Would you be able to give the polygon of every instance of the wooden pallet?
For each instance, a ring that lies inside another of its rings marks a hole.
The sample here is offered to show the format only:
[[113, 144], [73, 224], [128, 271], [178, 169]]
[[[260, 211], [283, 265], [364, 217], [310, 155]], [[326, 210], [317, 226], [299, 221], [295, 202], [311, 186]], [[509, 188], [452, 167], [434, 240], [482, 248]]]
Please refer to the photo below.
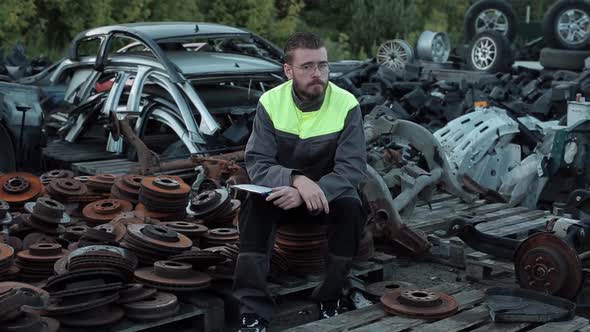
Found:
[[[273, 282], [269, 282], [269, 290], [279, 305], [282, 303], [286, 304], [283, 308], [277, 308], [276, 320], [280, 320], [283, 315], [281, 311], [289, 316], [292, 311], [292, 307], [288, 305], [294, 299], [307, 299], [315, 287], [316, 287], [322, 282], [322, 275], [312, 275], [305, 277], [300, 277], [289, 275], [282, 279], [278, 279]], [[352, 264], [351, 275], [364, 280], [369, 283], [392, 279], [396, 260], [394, 256], [388, 255], [380, 252], [376, 252], [372, 259], [366, 262]], [[231, 280], [216, 280], [212, 285], [211, 290], [224, 299], [226, 317], [228, 321], [232, 321], [239, 317], [239, 302], [233, 297], [231, 289], [232, 284]], [[302, 306], [300, 310], [314, 310], [317, 305], [313, 302], [307, 300], [306, 307]], [[318, 317], [313, 314], [308, 317]]]
[[577, 317], [570, 321], [541, 324], [517, 323], [495, 323], [491, 321], [487, 307], [482, 304], [485, 293], [481, 290], [474, 290], [460, 291], [460, 286], [453, 284], [445, 284], [433, 289], [452, 294], [459, 303], [459, 311], [450, 317], [433, 321], [396, 316], [385, 313], [381, 304], [377, 304], [345, 313], [334, 317], [310, 323], [289, 329], [288, 332], [338, 332], [342, 331], [361, 332], [384, 331], [388, 332], [403, 331], [438, 332], [442, 331], [447, 332], [468, 331], [475, 332], [490, 331], [503, 332], [532, 331], [541, 332], [558, 331], [562, 332], [585, 331], [590, 330], [588, 319]]

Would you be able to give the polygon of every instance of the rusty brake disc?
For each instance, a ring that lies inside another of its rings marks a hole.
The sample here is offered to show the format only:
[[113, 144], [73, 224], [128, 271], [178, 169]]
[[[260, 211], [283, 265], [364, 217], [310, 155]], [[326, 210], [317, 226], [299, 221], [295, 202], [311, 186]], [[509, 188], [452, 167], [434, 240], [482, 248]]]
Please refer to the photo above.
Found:
[[160, 290], [177, 291], [191, 291], [203, 289], [209, 286], [211, 279], [209, 275], [199, 272], [193, 270], [191, 264], [167, 260], [165, 261], [156, 261], [152, 267], [140, 268], [134, 272], [136, 280], [146, 285]]
[[405, 317], [416, 318], [428, 320], [441, 319], [453, 315], [458, 309], [458, 302], [450, 295], [443, 293], [419, 289], [397, 289], [382, 296], [380, 300], [384, 307], [385, 311], [391, 314], [397, 315]]
[[160, 221], [157, 219], [144, 216], [140, 216], [134, 211], [129, 212], [121, 213], [114, 218], [111, 222], [114, 223], [119, 223], [124, 225], [135, 224], [160, 224]]
[[96, 327], [114, 324], [122, 319], [125, 314], [124, 310], [118, 306], [112, 305], [106, 305], [94, 309], [76, 313], [76, 315], [71, 315], [55, 316], [55, 318], [59, 320], [61, 324], [74, 327]]
[[568, 299], [575, 297], [583, 283], [583, 274], [582, 265], [574, 249], [570, 247], [567, 243], [552, 233], [544, 232], [532, 235], [521, 243], [517, 249], [514, 260], [516, 277], [517, 281], [522, 288], [532, 289]]
[[85, 218], [88, 222], [95, 223], [105, 223], [110, 221], [118, 215], [123, 212], [130, 212], [133, 208], [131, 203], [127, 201], [118, 199], [103, 199], [87, 205], [84, 208], [82, 212]]
[[69, 252], [61, 247], [61, 245], [56, 243], [35, 243], [30, 246], [28, 250], [25, 250], [17, 253], [17, 258], [24, 261], [37, 262], [50, 262], [53, 264], [59, 259], [68, 254]]
[[202, 250], [200, 251], [188, 251], [181, 254], [170, 256], [170, 261], [184, 262], [192, 264], [193, 268], [200, 270], [216, 265], [225, 261], [226, 257], [222, 254], [217, 252]]
[[96, 174], [98, 175], [88, 177], [86, 184], [88, 188], [95, 192], [110, 193], [112, 187], [114, 183], [116, 176], [112, 174]]
[[40, 197], [34, 202], [29, 202], [25, 204], [25, 211], [30, 214], [36, 219], [47, 223], [54, 224], [65, 224], [70, 223], [71, 220], [69, 216], [65, 211], [65, 206], [59, 202], [55, 200], [48, 198], [44, 197]]
[[72, 179], [74, 178], [74, 174], [72, 171], [68, 170], [59, 169], [57, 170], [53, 170], [43, 173], [40, 177], [41, 182], [45, 185], [49, 184], [52, 180], [57, 179]]
[[203, 235], [209, 231], [207, 227], [203, 225], [190, 222], [180, 221], [173, 221], [171, 222], [164, 222], [160, 224], [160, 225], [171, 229], [192, 239], [200, 238]]
[[66, 200], [71, 197], [77, 197], [82, 196], [88, 194], [88, 190], [87, 186], [83, 183], [77, 180], [73, 179], [55, 179], [50, 181], [46, 188], [48, 194], [56, 199], [61, 200]]
[[22, 332], [57, 332], [60, 326], [59, 321], [52, 318], [46, 317], [40, 317], [39, 315], [25, 312], [25, 313], [13, 321], [7, 322], [3, 322], [3, 331]]
[[187, 197], [190, 192], [190, 188], [180, 177], [174, 176], [148, 176], [143, 179], [141, 183], [141, 189], [145, 191], [146, 193], [150, 193], [164, 198], [183, 198]]
[[7, 173], [0, 176], [0, 198], [10, 204], [18, 205], [36, 199], [43, 191], [43, 186], [40, 180], [34, 174], [19, 172], [14, 173]]
[[192, 247], [192, 242], [188, 237], [163, 226], [155, 225], [129, 225], [127, 234], [151, 247], [162, 250], [167, 250], [176, 252], [188, 250]]
[[164, 221], [168, 221], [181, 220], [185, 218], [186, 212], [184, 208], [177, 210], [173, 212], [161, 212], [153, 211], [149, 209], [143, 204], [139, 202], [136, 207], [134, 212], [138, 218], [143, 219], [154, 219]]
[[140, 175], [130, 174], [128, 175], [123, 175], [116, 178], [114, 184], [111, 189], [111, 196], [115, 198], [127, 200], [137, 205], [139, 197], [139, 193], [141, 186], [141, 182], [145, 177]]
[[12, 259], [14, 254], [14, 249], [10, 246], [3, 243], [0, 243], [0, 263], [8, 261]]
[[54, 235], [60, 234], [65, 231], [65, 227], [60, 224], [48, 223], [40, 220], [29, 214], [25, 214], [21, 216], [23, 224], [29, 227], [34, 230], [44, 233]]
[[112, 291], [110, 292], [88, 294], [81, 296], [69, 297], [57, 299], [58, 298], [52, 298], [49, 305], [44, 310], [51, 316], [77, 313], [94, 309], [115, 302], [119, 297], [118, 291]]
[[145, 299], [149, 298], [156, 294], [157, 289], [153, 288], [146, 288], [143, 284], [139, 283], [135, 283], [133, 284], [129, 284], [124, 286], [124, 288], [120, 290], [120, 299], [116, 302], [119, 304], [126, 304], [141, 301]]
[[179, 305], [178, 298], [174, 294], [163, 292], [158, 292], [150, 297], [141, 301], [125, 304], [123, 306], [129, 319], [136, 321], [153, 321], [158, 320], [175, 315], [179, 309]]
[[57, 240], [53, 237], [43, 233], [33, 232], [24, 237], [23, 242], [23, 250], [27, 250], [32, 245], [38, 243], [57, 243]]

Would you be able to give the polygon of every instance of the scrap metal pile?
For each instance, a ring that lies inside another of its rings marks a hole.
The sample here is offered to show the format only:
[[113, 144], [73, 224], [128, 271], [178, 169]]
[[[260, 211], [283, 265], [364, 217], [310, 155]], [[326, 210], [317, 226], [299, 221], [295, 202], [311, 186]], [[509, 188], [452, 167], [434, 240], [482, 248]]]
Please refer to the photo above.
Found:
[[[3, 228], [0, 239], [0, 303], [6, 303], [14, 313], [2, 322], [6, 326], [17, 328], [23, 325], [44, 327], [39, 331], [54, 331], [58, 326], [83, 327], [112, 325], [125, 318], [140, 322], [152, 321], [176, 314], [180, 308], [179, 296], [186, 292], [207, 289], [214, 277], [230, 278], [239, 252], [239, 236], [236, 227], [240, 201], [232, 198], [237, 195], [224, 187], [206, 190], [198, 184], [190, 186], [177, 176], [155, 176], [99, 174], [87, 177], [76, 177], [69, 171], [53, 170], [39, 177], [25, 173], [8, 173], [0, 175], [0, 220]], [[313, 274], [323, 273], [327, 239], [325, 226], [310, 230], [294, 229], [285, 226], [278, 229], [277, 243], [271, 255], [271, 278], [278, 278], [286, 273]], [[373, 236], [368, 229], [363, 238], [356, 261], [370, 260], [374, 253]], [[30, 292], [31, 296], [22, 296], [22, 292]]]
[[[186, 292], [209, 288], [212, 279], [206, 268], [227, 262], [227, 257], [218, 252], [200, 249], [213, 245], [222, 247], [237, 242], [237, 231], [232, 224], [239, 207], [239, 201], [231, 199], [227, 189], [216, 189], [191, 196], [191, 187], [180, 178], [173, 176], [152, 176], [100, 174], [88, 177], [74, 177], [71, 172], [56, 170], [43, 174], [40, 178], [28, 173], [9, 173], [0, 175], [0, 219], [3, 228], [0, 239], [0, 311], [11, 314], [0, 314], [3, 328], [13, 330], [29, 327], [36, 331], [55, 331], [59, 325], [75, 327], [105, 326], [113, 324], [124, 318], [141, 322], [156, 320], [176, 314], [180, 307], [179, 296]], [[204, 204], [204, 196], [211, 199]], [[207, 211], [198, 208], [207, 205]]]
[[[402, 216], [410, 215], [417, 198], [427, 200], [432, 191], [443, 182], [446, 190], [468, 202], [477, 194], [489, 200], [536, 208], [550, 209], [553, 202], [566, 202], [572, 189], [587, 188], [589, 177], [584, 167], [587, 124], [568, 119], [568, 108], [585, 106], [575, 101], [590, 97], [590, 69], [579, 73], [568, 71], [544, 71], [516, 66], [508, 73], [493, 74], [448, 70], [443, 65], [423, 62], [410, 62], [399, 68], [368, 61], [332, 80], [336, 83], [356, 95], [364, 115], [364, 126], [367, 139], [368, 162], [384, 180], [397, 202], [395, 206]], [[419, 124], [422, 128], [409, 129], [409, 122]], [[432, 160], [437, 160], [441, 170], [436, 169]], [[411, 131], [421, 131], [419, 139]], [[545, 172], [536, 172], [539, 167]]]

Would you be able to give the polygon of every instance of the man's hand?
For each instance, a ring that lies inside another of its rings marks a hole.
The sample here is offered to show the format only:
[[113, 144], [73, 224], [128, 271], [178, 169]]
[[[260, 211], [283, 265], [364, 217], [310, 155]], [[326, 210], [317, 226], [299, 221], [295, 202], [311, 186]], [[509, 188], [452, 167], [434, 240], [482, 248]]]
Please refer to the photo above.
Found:
[[301, 175], [295, 175], [293, 178], [293, 185], [299, 192], [308, 209], [312, 214], [321, 212], [323, 210], [324, 213], [329, 214], [329, 205], [324, 193], [322, 189], [316, 183], [305, 176]]
[[274, 205], [282, 209], [287, 210], [295, 208], [300, 206], [303, 202], [302, 197], [297, 189], [289, 186], [280, 186], [272, 189], [272, 193], [266, 198], [266, 201], [273, 201]]

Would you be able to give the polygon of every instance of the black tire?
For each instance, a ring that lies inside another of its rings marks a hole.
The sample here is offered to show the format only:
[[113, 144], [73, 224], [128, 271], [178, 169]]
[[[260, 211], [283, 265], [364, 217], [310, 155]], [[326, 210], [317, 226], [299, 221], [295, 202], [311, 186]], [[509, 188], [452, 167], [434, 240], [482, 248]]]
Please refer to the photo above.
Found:
[[13, 172], [16, 170], [16, 162], [14, 146], [12, 142], [12, 139], [7, 130], [1, 123], [0, 126], [0, 173], [4, 173]]
[[582, 11], [590, 18], [590, 1], [584, 0], [560, 0], [551, 6], [544, 15], [543, 24], [543, 34], [546, 45], [553, 48], [576, 50], [584, 49], [588, 49], [590, 42], [590, 31], [586, 33], [584, 37], [579, 42], [569, 42], [561, 38], [556, 26], [561, 16], [565, 11], [575, 9]]
[[540, 53], [539, 63], [545, 68], [557, 69], [574, 70], [578, 71], [584, 69], [585, 65], [585, 59], [590, 57], [590, 50], [568, 50], [549, 48], [543, 48]]
[[[504, 0], [480, 0], [471, 5], [466, 12], [464, 18], [464, 22], [465, 42], [470, 43], [477, 33], [476, 26], [478, 16], [486, 10], [494, 9], [502, 13], [506, 18], [508, 26], [507, 30], [504, 36], [510, 41], [514, 40], [516, 33], [516, 22], [515, 13], [510, 3]], [[493, 30], [485, 30], [488, 31], [495, 31]]]
[[[514, 59], [510, 46], [510, 43], [506, 37], [500, 34], [493, 32], [484, 32], [475, 36], [469, 46], [465, 61], [471, 70], [491, 73], [506, 72], [510, 72]], [[494, 51], [493, 56], [489, 62], [483, 64], [477, 60], [477, 53], [476, 48], [481, 49], [482, 44], [492, 45]]]

